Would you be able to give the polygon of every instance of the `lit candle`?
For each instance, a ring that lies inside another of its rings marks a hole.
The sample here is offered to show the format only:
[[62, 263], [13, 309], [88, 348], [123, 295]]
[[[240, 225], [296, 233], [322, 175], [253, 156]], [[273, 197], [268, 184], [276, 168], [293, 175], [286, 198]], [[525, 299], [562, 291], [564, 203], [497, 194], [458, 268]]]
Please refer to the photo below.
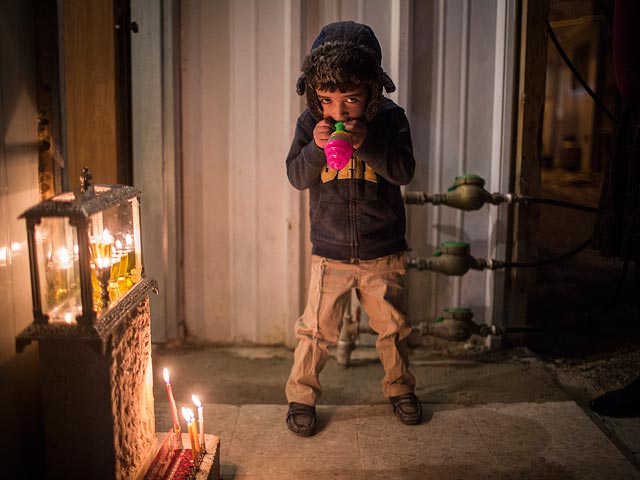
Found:
[[57, 302], [61, 302], [67, 299], [70, 292], [70, 281], [71, 269], [73, 265], [66, 247], [61, 246], [57, 249], [56, 258], [52, 265], [54, 270], [55, 280], [54, 286], [55, 290], [55, 297]]
[[196, 454], [195, 456], [196, 448], [195, 443], [192, 426], [193, 419], [193, 415], [186, 407], [182, 407], [182, 413], [187, 423], [187, 428], [189, 436], [192, 452], [192, 457], [195, 462]]
[[58, 257], [59, 263], [61, 268], [69, 268], [73, 265], [72, 264], [70, 260], [70, 257], [66, 248], [66, 247], [63, 246], [58, 249]]
[[98, 257], [97, 262], [97, 267], [101, 269], [110, 269], [111, 265], [111, 259], [108, 257]]
[[109, 258], [109, 262], [112, 255], [114, 240], [108, 229], [104, 229], [102, 233], [91, 240], [90, 246], [92, 255], [94, 262], [98, 263], [102, 263], [104, 261], [103, 259]]
[[101, 242], [105, 244], [112, 244], [114, 240], [113, 236], [110, 233], [108, 229], [104, 229], [100, 237]]
[[200, 432], [200, 443], [202, 450], [206, 450], [205, 440], [204, 435], [203, 409], [202, 403], [196, 395], [192, 395], [192, 399], [198, 410], [198, 420]]
[[188, 409], [189, 412], [192, 420], [192, 426], [194, 438], [194, 442], [196, 446], [196, 451], [198, 457], [201, 449], [200, 445], [198, 433], [198, 429], [195, 416], [192, 410]]
[[170, 381], [169, 372], [167, 368], [163, 368], [163, 377], [165, 382], [171, 410], [173, 424], [175, 433], [180, 433], [180, 425], [177, 410], [176, 404], [173, 396], [172, 389]]
[[68, 272], [73, 265], [69, 254], [66, 247], [62, 246], [58, 248], [57, 255], [57, 259], [58, 265], [61, 270], [65, 270]]
[[91, 243], [93, 257], [97, 267], [100, 268], [110, 268], [112, 263], [113, 245], [114, 240], [108, 230], [104, 229], [101, 235], [100, 235]]
[[194, 462], [199, 458], [200, 450], [197, 427], [194, 414], [192, 410], [184, 407], [182, 407], [182, 411], [183, 415], [187, 421], [187, 425], [191, 443], [192, 447]]

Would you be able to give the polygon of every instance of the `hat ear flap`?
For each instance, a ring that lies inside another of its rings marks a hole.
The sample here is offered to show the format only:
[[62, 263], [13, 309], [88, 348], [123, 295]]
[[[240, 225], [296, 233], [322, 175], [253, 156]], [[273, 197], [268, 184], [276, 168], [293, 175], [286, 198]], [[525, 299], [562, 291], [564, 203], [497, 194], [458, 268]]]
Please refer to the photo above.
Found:
[[371, 84], [370, 93], [370, 99], [364, 112], [363, 118], [367, 122], [371, 122], [377, 113], [382, 97], [382, 85], [377, 82]]
[[306, 77], [303, 73], [298, 79], [296, 85], [296, 91], [298, 95], [302, 96], [305, 92]]
[[382, 84], [384, 88], [387, 93], [391, 93], [395, 91], [396, 89], [395, 85], [391, 79], [387, 74], [386, 72], [382, 71], [380, 78]]
[[324, 118], [323, 114], [323, 110], [314, 87], [307, 84], [305, 90], [307, 102], [307, 107], [309, 111], [316, 120], [316, 121], [320, 121]]

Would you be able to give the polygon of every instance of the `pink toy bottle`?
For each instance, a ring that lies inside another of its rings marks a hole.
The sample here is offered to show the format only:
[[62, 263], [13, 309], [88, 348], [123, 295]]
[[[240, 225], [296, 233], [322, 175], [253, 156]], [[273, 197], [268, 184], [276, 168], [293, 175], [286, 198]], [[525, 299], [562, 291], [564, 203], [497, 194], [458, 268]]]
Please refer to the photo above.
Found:
[[344, 130], [344, 122], [336, 122], [335, 126], [335, 130], [331, 135], [325, 145], [324, 151], [327, 159], [327, 163], [330, 168], [334, 170], [340, 170], [344, 168], [351, 158], [353, 152], [352, 139], [350, 134]]

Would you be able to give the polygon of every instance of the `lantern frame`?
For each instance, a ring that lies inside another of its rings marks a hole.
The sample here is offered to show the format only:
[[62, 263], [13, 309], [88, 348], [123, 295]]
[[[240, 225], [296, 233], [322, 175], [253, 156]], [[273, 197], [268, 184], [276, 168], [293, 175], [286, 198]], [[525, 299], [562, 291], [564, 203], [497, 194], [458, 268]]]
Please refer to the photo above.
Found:
[[[74, 192], [66, 192], [44, 201], [27, 210], [19, 217], [26, 220], [30, 268], [33, 314], [34, 322], [16, 337], [16, 347], [19, 352], [33, 340], [73, 337], [106, 341], [119, 319], [146, 298], [150, 290], [157, 292], [157, 281], [145, 277], [142, 256], [139, 202], [142, 192], [134, 187], [115, 184], [92, 185], [90, 173], [85, 169], [81, 178], [81, 190]], [[99, 309], [96, 299], [96, 261], [92, 247], [91, 229], [96, 230], [91, 221], [104, 218], [102, 214], [117, 206], [116, 214], [131, 208], [134, 262], [137, 267], [135, 281], [130, 283], [119, 298], [111, 302], [106, 299]], [[43, 298], [49, 298], [51, 285], [43, 285], [42, 269], [45, 261], [43, 248], [38, 245], [38, 227], [42, 225], [44, 219], [59, 219], [63, 222], [67, 219], [71, 228], [63, 236], [76, 236], [65, 240], [77, 248], [77, 255], [72, 262], [73, 278], [78, 274], [78, 281], [74, 286], [75, 296], [79, 287], [80, 306], [75, 307], [78, 312], [73, 322], [52, 321], [49, 314], [51, 310], [48, 305], [43, 305]], [[48, 295], [43, 297], [43, 291]]]

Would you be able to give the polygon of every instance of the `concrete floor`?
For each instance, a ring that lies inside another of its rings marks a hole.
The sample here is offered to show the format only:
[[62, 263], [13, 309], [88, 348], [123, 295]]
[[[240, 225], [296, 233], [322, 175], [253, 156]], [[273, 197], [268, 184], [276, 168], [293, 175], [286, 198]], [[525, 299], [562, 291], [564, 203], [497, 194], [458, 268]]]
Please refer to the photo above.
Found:
[[206, 431], [221, 437], [221, 458], [223, 479], [432, 479], [520, 478], [543, 479], [640, 479], [638, 455], [640, 424], [637, 420], [621, 420], [612, 428], [596, 416], [590, 415], [560, 383], [554, 370], [523, 348], [453, 356], [431, 354], [422, 349], [411, 351], [412, 370], [418, 381], [417, 392], [425, 407], [425, 420], [420, 426], [408, 427], [396, 420], [387, 401], [380, 393], [382, 370], [373, 349], [360, 347], [353, 353], [353, 366], [345, 370], [330, 359], [322, 375], [324, 391], [318, 410], [320, 432], [312, 438], [301, 438], [288, 431], [284, 422], [287, 406], [283, 391], [293, 353], [283, 348], [180, 348], [154, 351], [156, 429], [160, 432], [170, 429], [171, 419], [161, 374], [163, 366], [170, 368], [177, 406], [192, 405], [191, 394], [197, 394], [204, 403]]

